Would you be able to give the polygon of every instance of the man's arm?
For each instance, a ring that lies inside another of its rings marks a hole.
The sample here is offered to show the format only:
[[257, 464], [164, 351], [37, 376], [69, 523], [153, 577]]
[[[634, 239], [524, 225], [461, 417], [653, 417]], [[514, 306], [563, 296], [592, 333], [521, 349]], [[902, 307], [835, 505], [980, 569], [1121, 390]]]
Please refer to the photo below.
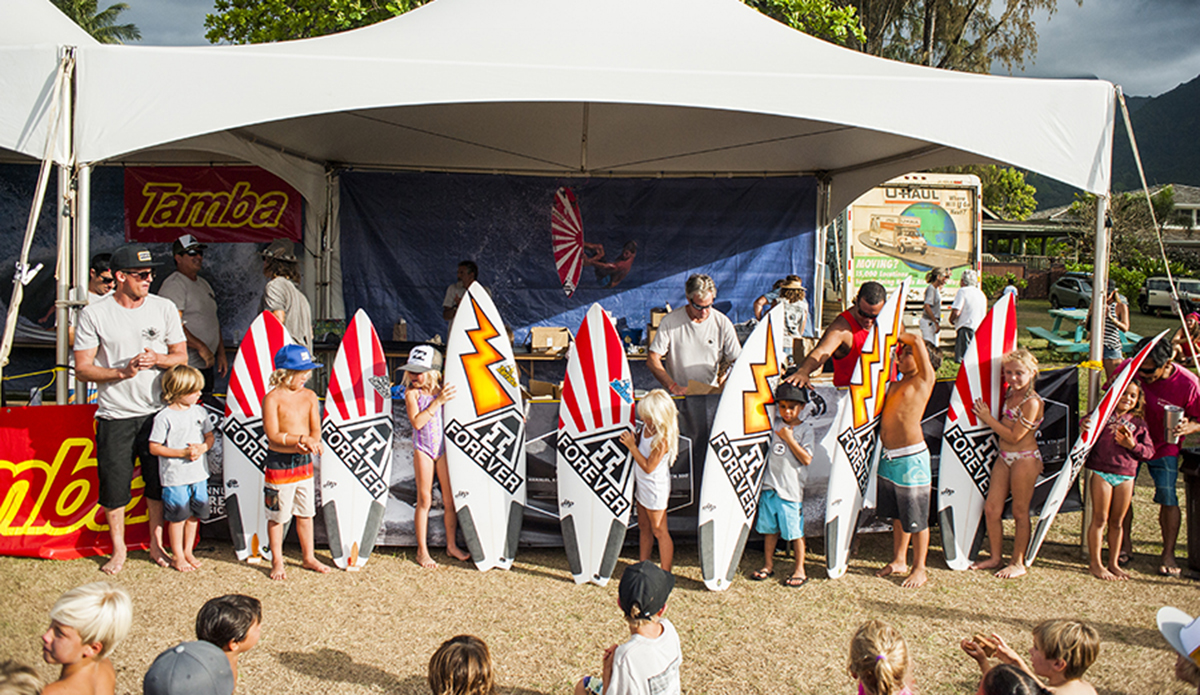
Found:
[[761, 320], [765, 309], [768, 303], [768, 299], [764, 294], [756, 299], [753, 305], [754, 315], [757, 320]]
[[74, 351], [76, 364], [75, 368], [77, 377], [85, 381], [93, 383], [101, 383], [124, 380], [135, 376], [142, 368], [141, 361], [144, 354], [131, 359], [125, 368], [121, 369], [100, 367], [94, 361], [98, 351], [98, 347]]
[[812, 373], [822, 367], [827, 360], [841, 347], [848, 345], [852, 335], [846, 321], [840, 316], [830, 326], [815, 347], [801, 363], [796, 372], [784, 381], [799, 386], [808, 387]]
[[185, 343], [185, 349], [189, 348], [197, 351], [200, 356], [204, 361], [206, 367], [211, 367], [214, 362], [214, 355], [204, 342], [192, 334], [185, 324], [183, 330], [186, 338]]
[[930, 386], [936, 381], [936, 373], [933, 369], [931, 360], [924, 339], [917, 333], [901, 332], [898, 337], [899, 343], [911, 346], [916, 359], [918, 371], [913, 377], [914, 381]]
[[667, 373], [662, 363], [662, 356], [654, 352], [649, 352], [647, 356], [646, 364], [654, 376], [665, 389], [673, 395], [686, 395], [686, 386], [681, 386], [674, 381]]
[[161, 369], [166, 369], [170, 367], [187, 363], [187, 341], [182, 341], [168, 345], [168, 353], [164, 354], [151, 351], [147, 347], [147, 351], [154, 356], [154, 364], [152, 365]]

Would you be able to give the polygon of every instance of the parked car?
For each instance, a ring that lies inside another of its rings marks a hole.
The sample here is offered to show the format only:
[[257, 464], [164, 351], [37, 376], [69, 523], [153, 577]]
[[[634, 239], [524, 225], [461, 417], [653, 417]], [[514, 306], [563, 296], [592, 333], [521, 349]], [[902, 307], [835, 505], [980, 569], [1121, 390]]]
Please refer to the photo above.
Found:
[[1069, 272], [1064, 275], [1054, 282], [1049, 291], [1049, 298], [1052, 309], [1065, 308], [1089, 308], [1092, 296], [1092, 276], [1088, 273]]
[[[1155, 276], [1146, 279], [1139, 291], [1137, 303], [1142, 314], [1159, 313], [1164, 310], [1171, 311], [1171, 301], [1170, 282], [1166, 276]], [[1176, 285], [1180, 299], [1185, 301], [1185, 310], [1190, 311], [1200, 305], [1200, 280], [1191, 278], [1176, 278]]]

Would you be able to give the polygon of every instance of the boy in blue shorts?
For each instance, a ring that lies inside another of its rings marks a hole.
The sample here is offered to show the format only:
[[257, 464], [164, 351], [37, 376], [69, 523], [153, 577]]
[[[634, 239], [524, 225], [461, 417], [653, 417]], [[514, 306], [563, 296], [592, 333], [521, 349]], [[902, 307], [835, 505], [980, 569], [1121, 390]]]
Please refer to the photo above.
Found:
[[149, 452], [159, 458], [159, 468], [163, 489], [163, 515], [173, 556], [171, 566], [182, 573], [200, 568], [200, 563], [193, 555], [198, 529], [198, 521], [209, 517], [208, 477], [206, 454], [214, 444], [213, 428], [203, 407], [198, 405], [205, 379], [198, 370], [186, 365], [176, 365], [167, 370], [162, 377], [162, 395], [168, 406], [155, 415], [149, 441]]
[[927, 582], [926, 559], [929, 543], [929, 521], [931, 490], [931, 472], [930, 457], [921, 426], [925, 410], [936, 380], [936, 372], [941, 360], [936, 347], [930, 349], [920, 335], [906, 332], [900, 334], [896, 364], [902, 379], [889, 383], [880, 423], [880, 436], [883, 447], [878, 469], [876, 512], [879, 517], [893, 519], [894, 560], [876, 573], [880, 577], [908, 573], [907, 552], [911, 539], [913, 546], [913, 570], [901, 585], [906, 588], [918, 588]]
[[799, 588], [808, 581], [804, 567], [805, 552], [803, 514], [803, 495], [814, 444], [814, 433], [811, 424], [799, 418], [810, 400], [806, 389], [781, 380], [775, 391], [776, 411], [756, 523], [756, 531], [764, 535], [765, 565], [750, 576], [751, 580], [762, 581], [774, 575], [774, 551], [780, 537], [793, 543], [796, 561], [793, 573], [782, 583], [788, 587]]

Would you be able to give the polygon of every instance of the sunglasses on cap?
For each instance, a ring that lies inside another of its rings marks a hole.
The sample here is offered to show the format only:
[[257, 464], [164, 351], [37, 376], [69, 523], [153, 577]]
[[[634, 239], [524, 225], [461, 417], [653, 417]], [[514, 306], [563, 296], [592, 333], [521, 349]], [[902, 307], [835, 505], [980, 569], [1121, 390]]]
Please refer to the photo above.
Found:
[[154, 271], [149, 269], [148, 270], [138, 271], [121, 271], [123, 273], [140, 281], [146, 281], [152, 279], [154, 276]]

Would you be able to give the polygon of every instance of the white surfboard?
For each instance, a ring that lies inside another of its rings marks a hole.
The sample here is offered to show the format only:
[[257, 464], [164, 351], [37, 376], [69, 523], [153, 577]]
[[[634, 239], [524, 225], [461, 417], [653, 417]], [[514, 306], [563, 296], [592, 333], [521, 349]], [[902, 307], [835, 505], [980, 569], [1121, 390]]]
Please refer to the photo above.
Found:
[[378, 337], [367, 314], [360, 308], [347, 327], [331, 370], [326, 395], [322, 434], [323, 452], [319, 459], [318, 480], [321, 491], [322, 512], [333, 561], [338, 568], [354, 571], [362, 568], [372, 552], [384, 518], [392, 468], [392, 404], [386, 359]]
[[449, 335], [444, 380], [457, 388], [456, 397], [444, 405], [445, 438], [450, 480], [458, 522], [473, 560], [480, 572], [493, 568], [510, 569], [515, 556], [524, 515], [526, 496], [525, 414], [512, 347], [491, 297], [476, 283], [471, 286], [458, 309]]
[[628, 363], [620, 338], [611, 320], [598, 304], [592, 304], [570, 350], [560, 408], [557, 438], [557, 480], [559, 512], [564, 544], [572, 574], [578, 585], [589, 581], [604, 587], [611, 576], [625, 538], [633, 503], [633, 456], [619, 440], [621, 433], [632, 429], [634, 422], [634, 398]]
[[699, 500], [698, 525], [698, 549], [703, 578], [707, 588], [714, 591], [727, 590], [735, 576], [756, 514], [772, 431], [772, 420], [775, 410], [773, 393], [785, 363], [783, 314], [785, 306], [775, 307], [754, 329], [729, 373], [711, 425]]
[[832, 462], [827, 492], [825, 524], [827, 570], [829, 578], [839, 578], [847, 569], [850, 545], [857, 528], [859, 516], [877, 469], [879, 451], [877, 431], [888, 378], [892, 368], [909, 283], [906, 278], [887, 300], [865, 341], [845, 398], [840, 399], [834, 426], [825, 441], [833, 447]]
[[293, 341], [286, 329], [271, 313], [263, 311], [252, 323], [242, 340], [231, 371], [223, 426], [223, 470], [226, 508], [235, 552], [238, 559], [254, 562], [270, 558], [264, 502], [264, 473], [267, 444], [262, 421], [262, 401], [269, 389], [268, 381], [273, 369], [273, 357], [279, 349]]
[[1152, 349], [1168, 332], [1163, 331], [1139, 351], [1111, 381], [1097, 408], [1086, 417], [1086, 425], [1082, 426], [1080, 434], [1059, 472], [1039, 515], [1038, 522], [1033, 531], [1025, 558], [1026, 566], [1032, 565], [1056, 515], [1084, 464], [1100, 433], [1107, 424], [1124, 389], [1133, 378], [1141, 364]]
[[973, 413], [973, 403], [982, 397], [995, 417], [999, 415], [1003, 400], [1001, 360], [1004, 354], [1016, 348], [1017, 323], [1014, 298], [1010, 293], [997, 301], [979, 327], [959, 369], [946, 415], [938, 476], [938, 512], [947, 565], [954, 570], [967, 570], [979, 551], [984, 529], [981, 521], [993, 464], [997, 456], [998, 446], [995, 432]]

